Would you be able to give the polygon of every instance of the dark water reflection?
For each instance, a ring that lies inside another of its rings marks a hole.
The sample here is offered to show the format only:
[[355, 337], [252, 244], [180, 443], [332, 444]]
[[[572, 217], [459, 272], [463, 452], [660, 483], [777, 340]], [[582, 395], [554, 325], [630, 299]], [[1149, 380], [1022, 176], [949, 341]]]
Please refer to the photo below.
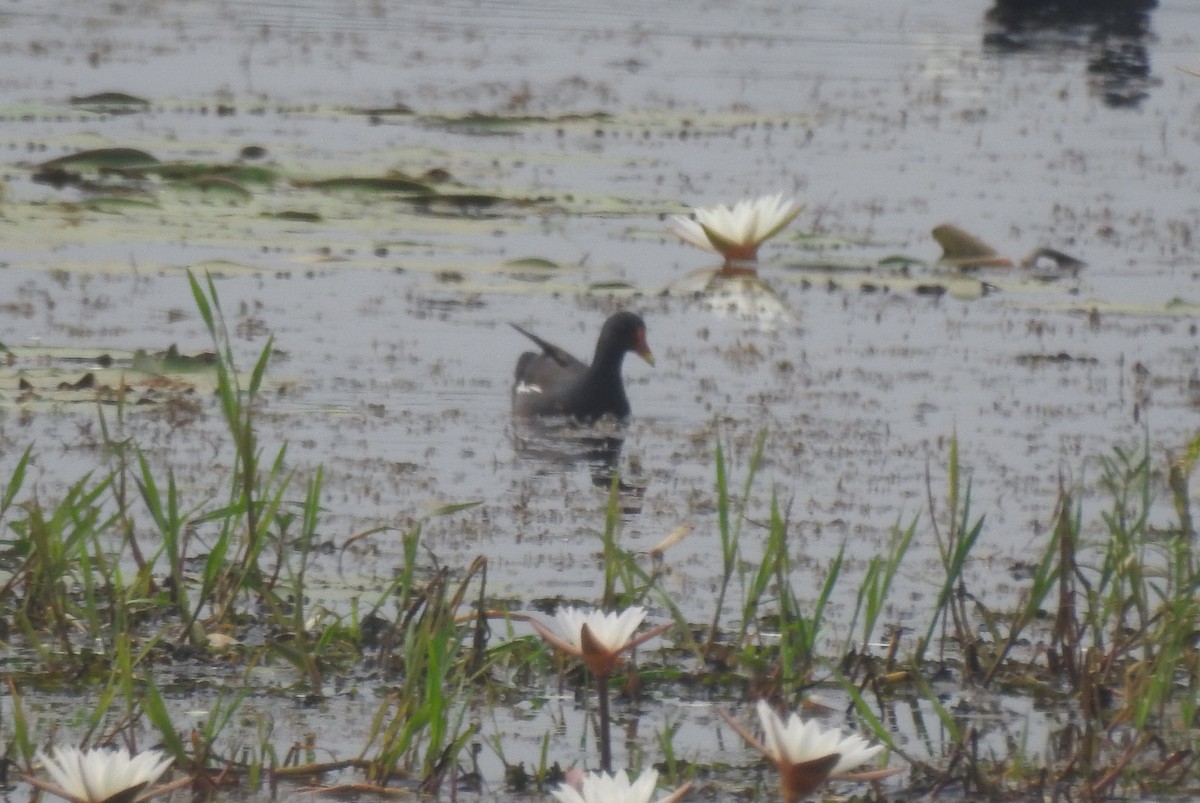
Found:
[[998, 0], [985, 15], [984, 38], [985, 52], [1003, 55], [1027, 52], [1053, 52], [1069, 49], [1081, 50], [1087, 54], [1087, 71], [1092, 77], [1091, 88], [1109, 107], [1135, 107], [1143, 101], [1158, 82], [1152, 77], [1149, 50], [1152, 39], [1150, 12], [1157, 7], [1157, 0], [1059, 0], [1053, 3], [1042, 0]]
[[561, 472], [575, 466], [586, 467], [593, 485], [598, 488], [609, 489], [616, 478], [622, 514], [634, 514], [640, 512], [646, 486], [630, 481], [621, 467], [620, 461], [625, 441], [625, 430], [619, 425], [605, 426], [603, 422], [593, 426], [582, 426], [570, 421], [515, 418], [513, 431], [515, 451], [524, 460], [542, 464], [547, 472]]

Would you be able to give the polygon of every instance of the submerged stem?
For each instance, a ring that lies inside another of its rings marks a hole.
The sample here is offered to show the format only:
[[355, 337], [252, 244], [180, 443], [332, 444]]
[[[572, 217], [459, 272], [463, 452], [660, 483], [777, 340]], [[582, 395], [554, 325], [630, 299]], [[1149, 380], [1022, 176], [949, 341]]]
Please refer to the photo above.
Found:
[[596, 675], [598, 699], [599, 723], [599, 736], [601, 755], [601, 770], [606, 773], [612, 774], [609, 698], [608, 676], [604, 675]]

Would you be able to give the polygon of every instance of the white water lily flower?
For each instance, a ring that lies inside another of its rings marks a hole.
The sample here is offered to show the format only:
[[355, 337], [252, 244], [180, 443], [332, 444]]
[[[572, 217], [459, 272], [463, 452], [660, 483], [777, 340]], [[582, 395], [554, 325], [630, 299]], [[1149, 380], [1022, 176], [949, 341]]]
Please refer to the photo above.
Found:
[[[655, 790], [658, 773], [653, 769], [647, 769], [632, 783], [625, 772], [618, 772], [611, 775], [601, 772], [582, 774], [580, 781], [563, 784], [551, 792], [560, 803], [648, 803]], [[690, 782], [657, 801], [657, 803], [669, 803], [678, 799], [691, 787]]]
[[530, 620], [533, 627], [545, 640], [560, 649], [583, 660], [594, 676], [608, 678], [620, 660], [620, 654], [632, 649], [669, 628], [669, 624], [657, 627], [635, 638], [633, 634], [642, 623], [647, 613], [642, 606], [634, 606], [620, 613], [607, 613], [597, 610], [587, 610], [570, 607], [560, 609], [556, 614], [559, 633], [555, 632], [535, 619]]
[[795, 803], [809, 795], [831, 778], [861, 781], [879, 780], [904, 771], [904, 768], [886, 768], [852, 773], [848, 771], [869, 761], [885, 748], [881, 745], [871, 746], [866, 739], [856, 735], [846, 736], [836, 729], [826, 730], [814, 721], [806, 721], [792, 713], [785, 723], [764, 700], [756, 706], [765, 736], [761, 742], [744, 725], [719, 708], [718, 713], [749, 744], [760, 752], [774, 764], [779, 774], [782, 797], [785, 803]]
[[158, 779], [173, 762], [157, 750], [147, 750], [133, 757], [126, 748], [82, 750], [71, 747], [54, 747], [52, 758], [39, 751], [38, 757], [54, 781], [54, 786], [37, 784], [50, 793], [76, 803], [100, 803], [111, 800], [134, 801], [138, 792]]
[[635, 781], [631, 782], [626, 773], [622, 771], [611, 775], [601, 772], [584, 774], [579, 788], [565, 783], [552, 791], [553, 796], [562, 803], [648, 803], [656, 787], [657, 773], [653, 768], [642, 773]]
[[829, 775], [845, 773], [869, 761], [883, 750], [883, 745], [872, 745], [864, 738], [855, 734], [847, 735], [836, 729], [827, 730], [814, 720], [803, 720], [793, 712], [785, 723], [765, 701], [760, 700], [756, 706], [764, 733], [764, 744], [767, 755], [777, 765], [785, 763], [791, 765], [801, 764], [834, 755], [839, 756], [829, 771]]
[[722, 254], [728, 262], [756, 259], [758, 247], [789, 224], [805, 208], [791, 199], [785, 199], [782, 192], [757, 198], [739, 201], [731, 208], [724, 205], [694, 209], [694, 218], [676, 214], [667, 220], [669, 229], [683, 240], [700, 248]]
[[611, 651], [618, 650], [626, 644], [646, 616], [646, 609], [640, 606], [633, 606], [618, 614], [614, 612], [606, 613], [599, 610], [587, 610], [571, 607], [558, 609], [556, 615], [559, 631], [565, 640], [578, 650], [582, 651], [582, 630], [585, 623], [601, 647]]

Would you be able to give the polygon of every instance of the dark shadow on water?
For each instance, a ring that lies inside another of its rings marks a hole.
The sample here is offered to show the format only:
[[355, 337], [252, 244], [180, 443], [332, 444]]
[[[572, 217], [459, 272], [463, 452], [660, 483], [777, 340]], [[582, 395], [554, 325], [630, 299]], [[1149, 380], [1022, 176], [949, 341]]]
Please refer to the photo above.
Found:
[[984, 51], [998, 56], [1075, 51], [1085, 52], [1092, 89], [1109, 107], [1136, 107], [1159, 82], [1151, 73], [1149, 46], [1153, 38], [1149, 13], [1158, 6], [1156, 0], [997, 0], [985, 14]]
[[560, 473], [576, 466], [586, 466], [593, 485], [607, 491], [616, 476], [620, 504], [623, 514], [640, 513], [645, 490], [644, 485], [626, 481], [620, 474], [620, 459], [625, 439], [624, 428], [618, 425], [587, 427], [568, 420], [514, 418], [513, 435], [516, 452], [522, 459], [543, 465], [539, 473]]

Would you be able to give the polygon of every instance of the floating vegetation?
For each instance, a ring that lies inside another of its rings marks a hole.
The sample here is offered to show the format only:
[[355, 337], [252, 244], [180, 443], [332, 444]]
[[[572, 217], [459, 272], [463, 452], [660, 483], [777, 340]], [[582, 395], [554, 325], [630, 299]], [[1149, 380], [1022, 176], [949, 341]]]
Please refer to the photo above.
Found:
[[113, 91], [97, 93], [84, 96], [71, 97], [69, 101], [71, 106], [98, 114], [132, 114], [142, 112], [149, 108], [150, 102], [146, 99], [125, 93]]
[[163, 351], [149, 352], [141, 350], [134, 352], [42, 346], [0, 347], [0, 407], [19, 407], [23, 409], [50, 409], [59, 404], [164, 404], [211, 391], [215, 386], [215, 356], [209, 352], [192, 355], [181, 354], [174, 345]]
[[567, 114], [555, 116], [526, 115], [522, 114], [507, 115], [473, 112], [460, 116], [423, 116], [419, 119], [424, 125], [445, 128], [456, 131], [475, 134], [504, 135], [519, 133], [523, 129], [535, 126], [556, 126], [585, 123], [593, 124], [610, 121], [612, 117], [609, 113], [599, 112], [584, 114]]
[[952, 224], [943, 224], [933, 228], [931, 234], [944, 251], [939, 261], [964, 269], [984, 267], [1009, 267], [1013, 262], [1000, 254], [976, 236]]
[[407, 178], [383, 176], [379, 177], [363, 176], [342, 176], [332, 178], [304, 181], [297, 180], [293, 182], [296, 186], [310, 188], [328, 192], [338, 192], [374, 194], [430, 195], [435, 191], [426, 184]]
[[36, 167], [36, 174], [62, 170], [97, 171], [158, 164], [158, 160], [152, 155], [140, 149], [125, 147], [109, 147], [80, 151], [55, 158], [42, 163]]

